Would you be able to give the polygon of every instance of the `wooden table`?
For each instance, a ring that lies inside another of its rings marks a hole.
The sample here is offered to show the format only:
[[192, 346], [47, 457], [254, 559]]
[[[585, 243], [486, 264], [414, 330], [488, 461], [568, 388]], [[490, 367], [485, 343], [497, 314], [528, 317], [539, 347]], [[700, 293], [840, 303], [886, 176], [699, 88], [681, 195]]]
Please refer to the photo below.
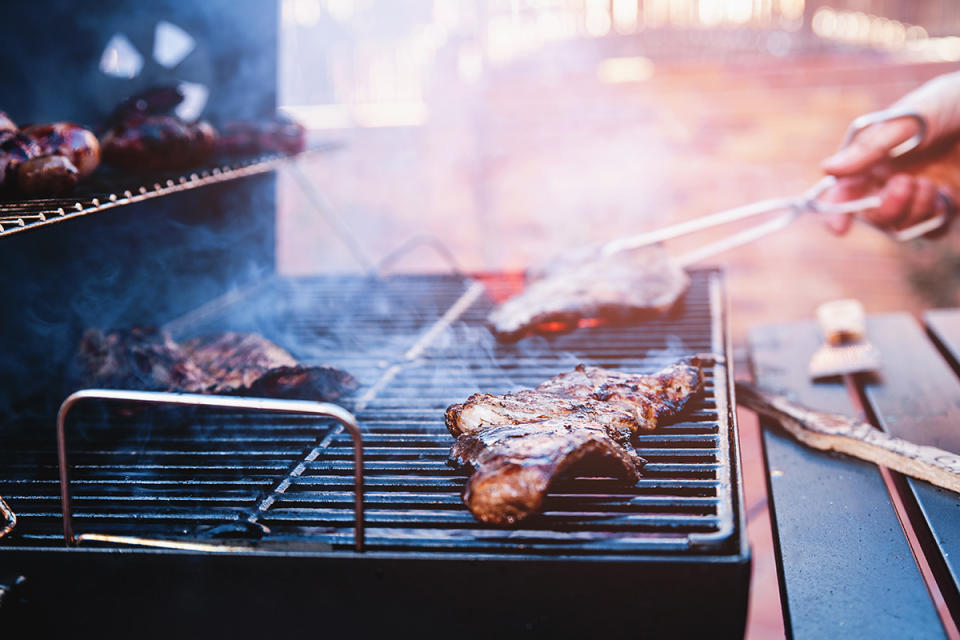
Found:
[[[956, 638], [960, 615], [960, 495], [849, 457], [808, 449], [765, 421], [763, 441], [786, 632], [796, 638]], [[757, 384], [787, 393], [805, 406], [865, 418], [894, 436], [960, 453], [960, 309], [928, 311], [922, 325], [905, 312], [868, 316], [867, 335], [884, 356], [882, 373], [871, 380], [858, 375], [856, 390], [839, 381], [812, 383], [807, 374], [808, 360], [823, 339], [814, 321], [752, 328], [748, 334], [752, 371]]]

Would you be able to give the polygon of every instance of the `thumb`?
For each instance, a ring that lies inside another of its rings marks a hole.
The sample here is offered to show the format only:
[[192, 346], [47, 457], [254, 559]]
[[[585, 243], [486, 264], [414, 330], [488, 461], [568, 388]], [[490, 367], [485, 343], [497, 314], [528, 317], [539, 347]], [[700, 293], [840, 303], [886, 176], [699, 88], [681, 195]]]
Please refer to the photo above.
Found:
[[891, 150], [917, 133], [918, 126], [914, 118], [904, 117], [873, 125], [858, 133], [849, 144], [822, 162], [822, 168], [825, 172], [839, 177], [857, 174], [887, 159]]

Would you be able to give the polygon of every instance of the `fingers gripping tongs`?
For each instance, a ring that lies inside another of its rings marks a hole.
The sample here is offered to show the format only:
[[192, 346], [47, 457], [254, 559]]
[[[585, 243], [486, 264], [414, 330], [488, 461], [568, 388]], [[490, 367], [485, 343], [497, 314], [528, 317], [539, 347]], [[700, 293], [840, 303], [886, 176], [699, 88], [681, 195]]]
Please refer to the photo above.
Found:
[[[752, 241], [784, 228], [806, 212], [825, 214], [855, 214], [881, 206], [882, 200], [879, 194], [844, 202], [826, 202], [819, 198], [838, 182], [834, 176], [826, 176], [800, 195], [770, 199], [715, 213], [660, 229], [611, 241], [602, 246], [601, 253], [605, 257], [621, 251], [634, 249], [688, 235], [707, 229], [754, 217], [784, 211], [782, 215], [700, 247], [678, 257], [678, 262], [685, 266]], [[926, 135], [927, 127], [925, 119], [917, 112], [900, 109], [888, 109], [863, 115], [854, 120], [844, 137], [843, 146], [847, 146], [860, 131], [872, 125], [900, 118], [913, 118], [919, 126], [916, 134], [890, 151], [891, 158], [905, 154], [920, 145]], [[899, 241], [908, 241], [940, 228], [948, 223], [953, 214], [954, 205], [947, 195], [939, 191], [945, 213], [907, 228], [886, 233]]]

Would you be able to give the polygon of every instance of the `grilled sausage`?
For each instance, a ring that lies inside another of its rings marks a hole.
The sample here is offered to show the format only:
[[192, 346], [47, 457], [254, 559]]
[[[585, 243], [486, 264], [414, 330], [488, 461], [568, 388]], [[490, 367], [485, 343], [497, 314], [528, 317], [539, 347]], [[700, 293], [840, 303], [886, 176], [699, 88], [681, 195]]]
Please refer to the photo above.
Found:
[[40, 147], [42, 155], [60, 155], [66, 157], [77, 170], [81, 179], [93, 173], [100, 161], [100, 143], [92, 132], [78, 125], [67, 122], [27, 126], [20, 132], [33, 138]]
[[67, 157], [59, 155], [48, 155], [30, 159], [20, 164], [17, 170], [17, 187], [22, 194], [28, 196], [59, 196], [70, 192], [76, 185], [79, 179], [79, 171]]
[[176, 169], [190, 164], [194, 135], [190, 128], [177, 118], [170, 116], [150, 116], [116, 127], [107, 133], [103, 141], [104, 159], [109, 163], [140, 171]]
[[306, 129], [301, 125], [282, 114], [270, 119], [251, 121], [235, 121], [226, 123], [220, 143], [221, 151], [230, 154], [242, 154], [279, 152], [293, 154], [303, 151], [306, 146]]
[[42, 154], [39, 146], [32, 138], [21, 133], [13, 133], [5, 132], [5, 137], [0, 143], [0, 187], [15, 185], [18, 167], [25, 162]]
[[184, 95], [178, 87], [172, 86], [162, 86], [149, 88], [128, 98], [119, 104], [111, 115], [108, 122], [109, 126], [120, 126], [137, 122], [141, 119], [149, 116], [162, 115], [170, 112], [183, 101]]
[[193, 163], [201, 163], [207, 160], [214, 151], [218, 136], [217, 132], [209, 122], [200, 120], [190, 125], [190, 129], [192, 137], [191, 148], [192, 152], [191, 154]]

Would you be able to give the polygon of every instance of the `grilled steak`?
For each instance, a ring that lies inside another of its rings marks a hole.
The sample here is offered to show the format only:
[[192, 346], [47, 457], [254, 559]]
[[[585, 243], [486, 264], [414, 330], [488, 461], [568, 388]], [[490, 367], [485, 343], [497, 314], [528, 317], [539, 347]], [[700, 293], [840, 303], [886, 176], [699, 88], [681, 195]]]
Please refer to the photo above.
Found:
[[359, 384], [350, 374], [331, 366], [305, 366], [299, 363], [284, 349], [256, 334], [224, 333], [199, 337], [182, 344], [176, 343], [167, 333], [152, 327], [137, 327], [127, 330], [104, 333], [94, 329], [88, 330], [83, 337], [78, 354], [82, 385], [100, 387], [202, 393], [231, 394], [333, 401], [357, 388]]
[[476, 468], [466, 487], [462, 498], [476, 518], [489, 524], [512, 524], [540, 511], [549, 486], [554, 478], [570, 473], [618, 478], [626, 484], [634, 484], [639, 478], [638, 469], [646, 462], [613, 440], [604, 428], [586, 419], [573, 416], [566, 418], [555, 418], [539, 422], [491, 427], [476, 434], [461, 436], [451, 451], [451, 460]]
[[544, 323], [560, 323], [574, 329], [581, 318], [596, 318], [616, 322], [639, 319], [668, 311], [689, 287], [689, 278], [661, 246], [650, 246], [642, 249], [622, 252], [606, 257], [593, 255], [592, 258], [558, 262], [530, 281], [525, 291], [502, 304], [489, 315], [488, 322], [498, 338], [506, 340], [519, 338]]
[[250, 395], [287, 398], [334, 400], [357, 388], [358, 383], [349, 373], [328, 365], [320, 366], [303, 366], [283, 348], [258, 335], [228, 332], [197, 337], [183, 344], [188, 359], [199, 366], [209, 377], [211, 382], [204, 391], [209, 393], [224, 394], [246, 393]]
[[196, 364], [188, 360], [179, 345], [166, 333], [154, 327], [135, 327], [127, 330], [103, 333], [95, 329], [86, 330], [81, 340], [77, 356], [80, 367], [80, 382], [86, 386], [143, 390], [191, 390], [202, 388], [206, 382], [206, 375]]
[[477, 519], [492, 524], [511, 524], [539, 512], [551, 481], [564, 474], [586, 474], [610, 476], [633, 485], [645, 461], [636, 454], [630, 439], [637, 431], [654, 429], [665, 417], [678, 415], [702, 387], [702, 372], [698, 360], [675, 364], [651, 375], [637, 375], [580, 365], [573, 371], [556, 376], [533, 389], [496, 396], [482, 393], [474, 394], [463, 403], [449, 406], [445, 414], [446, 427], [457, 440], [450, 453], [450, 464], [473, 467], [475, 472], [466, 485], [463, 500]]

